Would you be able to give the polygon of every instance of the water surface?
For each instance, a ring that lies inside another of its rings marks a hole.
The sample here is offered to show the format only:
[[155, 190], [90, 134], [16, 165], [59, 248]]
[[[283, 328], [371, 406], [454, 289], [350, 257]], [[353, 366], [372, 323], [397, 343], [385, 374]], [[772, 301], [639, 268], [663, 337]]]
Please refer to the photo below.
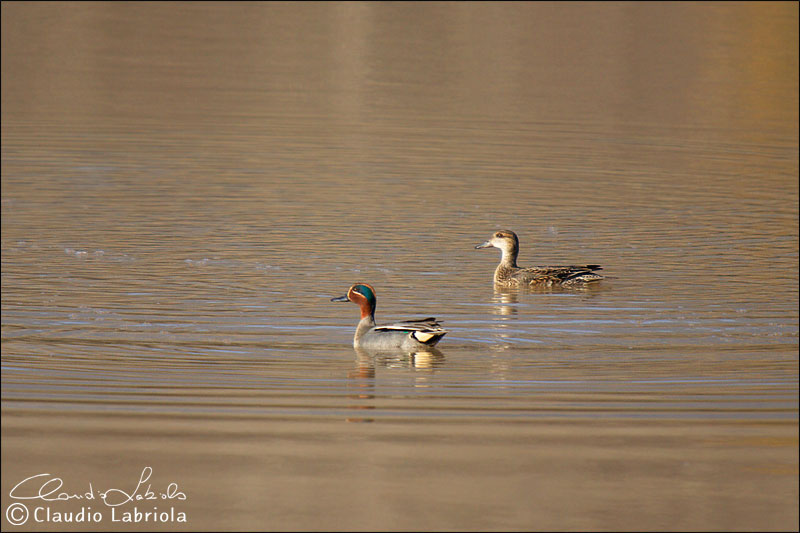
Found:
[[[796, 530], [798, 526], [798, 4], [325, 3], [321, 4], [52, 4], [2, 3], [2, 501], [61, 512], [101, 511], [100, 523], [3, 525], [3, 529], [294, 530]], [[376, 286], [378, 322], [436, 315], [450, 331], [435, 353], [366, 355], [351, 348], [358, 308], [329, 300], [360, 280]], [[501, 227], [515, 230], [521, 238], [520, 264], [599, 263], [608, 279], [588, 290], [498, 291], [490, 283], [499, 252], [473, 249]], [[118, 488], [133, 491], [146, 466], [157, 499], [124, 504], [115, 511], [182, 511], [188, 522], [111, 523], [111, 508], [97, 500], [14, 500], [8, 495], [17, 483], [40, 472], [60, 477], [69, 494]], [[185, 499], [168, 492], [174, 482]]]

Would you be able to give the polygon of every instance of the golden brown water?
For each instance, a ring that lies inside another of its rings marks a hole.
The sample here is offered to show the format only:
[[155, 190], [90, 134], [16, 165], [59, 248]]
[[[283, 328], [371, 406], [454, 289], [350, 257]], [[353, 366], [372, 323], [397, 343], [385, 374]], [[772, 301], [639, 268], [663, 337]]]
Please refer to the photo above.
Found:
[[[798, 3], [674, 4], [408, 3], [217, 4], [209, 3], [2, 3], [2, 530], [798, 530]], [[357, 307], [328, 301], [358, 280], [377, 287], [379, 322], [437, 315], [450, 331], [435, 354], [377, 356], [353, 352]], [[500, 253], [473, 248], [500, 227], [516, 230], [521, 240], [520, 264], [600, 263], [608, 280], [590, 291], [495, 292], [490, 281]], [[111, 507], [97, 496], [111, 488], [152, 497]], [[111, 522], [134, 517], [139, 513], [183, 512], [186, 521]], [[87, 508], [99, 521], [63, 524], [52, 520]], [[53, 502], [33, 497], [42, 492], [85, 497]]]

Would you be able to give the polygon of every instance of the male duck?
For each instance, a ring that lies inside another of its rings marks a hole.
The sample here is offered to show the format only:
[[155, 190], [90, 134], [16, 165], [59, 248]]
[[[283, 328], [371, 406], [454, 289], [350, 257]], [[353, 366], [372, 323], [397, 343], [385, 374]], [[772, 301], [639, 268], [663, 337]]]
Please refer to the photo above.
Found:
[[491, 239], [475, 247], [477, 249], [493, 247], [499, 248], [502, 252], [501, 260], [494, 274], [494, 280], [496, 285], [504, 287], [534, 287], [571, 286], [599, 281], [604, 278], [593, 271], [603, 269], [598, 265], [562, 266], [542, 266], [526, 268], [519, 268], [516, 262], [519, 250], [519, 241], [517, 235], [511, 230], [502, 230], [494, 233]]
[[366, 283], [358, 283], [351, 286], [345, 296], [330, 299], [333, 301], [349, 301], [360, 305], [361, 319], [357, 326], [354, 338], [354, 347], [370, 350], [387, 350], [398, 349], [411, 351], [428, 348], [436, 345], [447, 332], [435, 319], [431, 317], [418, 320], [412, 320], [379, 326], [375, 322], [374, 316], [376, 305], [375, 289]]

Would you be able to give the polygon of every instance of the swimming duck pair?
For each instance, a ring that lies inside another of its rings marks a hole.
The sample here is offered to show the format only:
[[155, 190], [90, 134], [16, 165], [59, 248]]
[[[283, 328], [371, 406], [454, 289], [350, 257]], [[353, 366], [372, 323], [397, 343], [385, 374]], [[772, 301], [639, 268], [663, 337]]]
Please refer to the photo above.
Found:
[[[346, 294], [331, 301], [349, 301], [359, 305], [361, 312], [361, 319], [356, 329], [353, 347], [377, 350], [418, 350], [432, 347], [438, 343], [447, 332], [434, 317], [399, 322], [380, 326], [376, 325], [374, 317], [376, 302], [375, 289], [365, 282], [352, 285]], [[509, 230], [502, 230], [494, 233], [490, 239], [474, 248], [479, 249], [495, 247], [501, 250], [501, 260], [494, 274], [494, 281], [497, 286], [510, 288], [519, 287], [528, 287], [577, 286], [595, 282], [604, 278], [594, 272], [602, 269], [600, 265], [519, 267], [516, 262], [519, 251], [519, 241], [516, 234]]]

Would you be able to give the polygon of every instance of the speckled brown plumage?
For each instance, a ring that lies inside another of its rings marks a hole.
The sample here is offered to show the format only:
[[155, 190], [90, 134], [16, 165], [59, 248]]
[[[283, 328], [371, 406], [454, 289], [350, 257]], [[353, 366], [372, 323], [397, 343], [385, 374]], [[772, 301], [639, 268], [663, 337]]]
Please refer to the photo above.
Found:
[[495, 247], [500, 249], [502, 254], [500, 263], [495, 271], [494, 280], [496, 285], [504, 287], [530, 287], [573, 286], [596, 282], [604, 278], [594, 272], [603, 268], [597, 265], [541, 266], [526, 268], [520, 268], [516, 263], [519, 250], [519, 241], [517, 235], [511, 230], [501, 230], [494, 233], [489, 240], [475, 247], [477, 249]]

